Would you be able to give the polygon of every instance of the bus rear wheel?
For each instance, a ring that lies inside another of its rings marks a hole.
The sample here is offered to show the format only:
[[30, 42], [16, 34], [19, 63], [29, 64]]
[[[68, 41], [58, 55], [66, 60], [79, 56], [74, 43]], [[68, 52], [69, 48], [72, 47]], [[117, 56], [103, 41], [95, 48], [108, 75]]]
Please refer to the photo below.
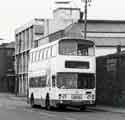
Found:
[[46, 96], [45, 105], [46, 109], [49, 110], [51, 109], [50, 104], [50, 102], [49, 95]]
[[35, 104], [34, 103], [34, 99], [33, 95], [31, 95], [30, 102], [31, 107], [34, 108]]
[[80, 110], [86, 110], [86, 106], [84, 105], [80, 107]]

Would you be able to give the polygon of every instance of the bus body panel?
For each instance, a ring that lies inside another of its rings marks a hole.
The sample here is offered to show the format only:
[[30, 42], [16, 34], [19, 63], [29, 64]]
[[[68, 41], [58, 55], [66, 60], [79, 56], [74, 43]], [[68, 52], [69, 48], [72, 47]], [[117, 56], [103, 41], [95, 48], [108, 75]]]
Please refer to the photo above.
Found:
[[[74, 89], [69, 89], [61, 88], [57, 87], [57, 74], [63, 73], [68, 75], [69, 74], [90, 74], [90, 77], [92, 74], [95, 78], [96, 68], [96, 60], [95, 56], [81, 56], [61, 55], [57, 54], [56, 56], [51, 57], [47, 59], [41, 60], [34, 62], [33, 63], [30, 56], [28, 74], [28, 83], [29, 87], [28, 92], [28, 99], [30, 99], [32, 94], [33, 94], [34, 98], [34, 100], [38, 101], [37, 104], [41, 104], [45, 105], [45, 102], [47, 94], [49, 94], [49, 98], [51, 103], [51, 105], [57, 104], [76, 105], [80, 106], [83, 105], [90, 105], [95, 104], [96, 96], [96, 82], [94, 88], [90, 88], [78, 89], [72, 88]], [[44, 86], [40, 86], [41, 83], [37, 84], [38, 86], [33, 85], [36, 84], [35, 82], [39, 82], [39, 80], [43, 80], [46, 79], [46, 85]], [[40, 48], [38, 49], [35, 48], [34, 50], [31, 50], [30, 54], [34, 53], [36, 50], [37, 52], [41, 50]], [[55, 86], [53, 86], [53, 82], [52, 77], [54, 76], [56, 83], [55, 81]], [[33, 80], [34, 82], [30, 86], [30, 81]], [[56, 49], [58, 52], [59, 47], [58, 46], [58, 44]], [[54, 46], [53, 45], [52, 42], [50, 45]], [[82, 66], [82, 67], [79, 65], [80, 63]], [[41, 78], [44, 76], [46, 78]], [[46, 45], [48, 49], [48, 47], [46, 44], [45, 47]], [[53, 43], [56, 44], [56, 42]], [[78, 67], [77, 65], [78, 63]]]
[[[53, 59], [52, 57], [51, 61], [52, 69], [57, 72], [72, 72], [87, 73], [94, 73], [95, 75], [96, 67], [95, 60], [96, 58], [95, 57], [91, 57], [85, 56], [86, 57], [82, 56], [57, 56], [57, 57]], [[65, 68], [65, 62], [67, 61], [75, 61], [84, 62], [88, 62], [89, 64], [89, 68], [88, 69], [84, 68], [85, 69], [76, 68], [72, 69], [74, 68]]]

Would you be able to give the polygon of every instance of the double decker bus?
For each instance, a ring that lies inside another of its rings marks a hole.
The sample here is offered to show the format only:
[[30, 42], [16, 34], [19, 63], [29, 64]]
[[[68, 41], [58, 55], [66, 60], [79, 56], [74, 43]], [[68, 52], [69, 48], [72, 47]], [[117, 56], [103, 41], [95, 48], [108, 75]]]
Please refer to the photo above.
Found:
[[64, 107], [69, 106], [73, 106], [81, 108], [79, 109], [84, 109], [89, 105], [93, 105], [95, 104], [96, 96], [96, 64], [95, 51], [95, 47], [94, 42], [89, 40], [85, 40], [81, 38], [63, 38], [52, 42], [48, 43], [37, 48], [32, 49], [30, 52], [30, 56], [28, 72], [28, 100], [32, 107], [35, 105], [40, 105], [44, 107], [49, 110], [52, 106], [55, 107], [63, 106]]

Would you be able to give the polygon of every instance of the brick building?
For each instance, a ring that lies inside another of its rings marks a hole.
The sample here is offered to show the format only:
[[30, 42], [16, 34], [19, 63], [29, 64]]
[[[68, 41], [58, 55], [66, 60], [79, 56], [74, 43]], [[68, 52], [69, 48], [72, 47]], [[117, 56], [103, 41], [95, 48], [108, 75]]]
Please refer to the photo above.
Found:
[[14, 92], [15, 86], [15, 79], [14, 64], [14, 51], [15, 53], [14, 45], [15, 43], [13, 42], [11, 43], [5, 43], [1, 45], [0, 46], [0, 64], [1, 62], [0, 67], [0, 92]]
[[125, 51], [124, 51], [104, 56], [98, 57], [97, 58], [97, 102], [100, 104], [102, 104], [114, 106], [118, 106], [125, 107], [125, 79], [124, 81], [125, 75]]

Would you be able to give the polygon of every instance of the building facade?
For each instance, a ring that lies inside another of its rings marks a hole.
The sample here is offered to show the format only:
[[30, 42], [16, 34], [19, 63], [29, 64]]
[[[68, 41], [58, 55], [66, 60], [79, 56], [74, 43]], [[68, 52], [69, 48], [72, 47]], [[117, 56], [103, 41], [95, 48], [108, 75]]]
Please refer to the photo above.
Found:
[[125, 79], [124, 81], [125, 75], [125, 51], [120, 52], [120, 51], [117, 53], [108, 55], [99, 57], [97, 57], [97, 76], [96, 74], [97, 80], [97, 101], [99, 104], [108, 105], [112, 106], [125, 107]]
[[11, 43], [5, 43], [1, 45], [0, 46], [0, 64], [1, 62], [0, 67], [0, 92], [9, 92], [14, 93], [15, 87], [15, 78], [14, 63], [14, 51], [15, 53], [14, 45], [15, 43], [13, 42]]
[[[90, 40], [94, 41], [96, 46], [96, 56], [102, 56], [115, 53], [117, 52], [117, 46], [119, 45], [121, 46], [121, 50], [125, 50], [125, 21], [121, 21], [103, 20], [88, 20], [87, 25], [87, 39]], [[81, 36], [84, 40], [84, 21], [78, 22], [78, 21], [68, 26], [64, 29], [57, 32], [53, 33], [48, 36], [47, 37], [48, 41], [53, 41], [62, 37], [74, 37], [81, 38]], [[40, 37], [42, 38], [38, 39], [39, 46], [42, 45], [42, 44], [45, 39], [45, 36], [44, 38]]]
[[15, 37], [16, 41], [15, 48], [15, 63], [16, 79], [16, 88], [15, 92], [19, 94], [21, 96], [23, 96], [27, 94], [27, 88], [28, 72], [28, 65], [29, 55], [29, 51], [30, 49], [35, 47], [36, 45], [37, 44], [33, 41], [43, 34], [43, 19], [35, 19], [31, 21], [15, 30]]

